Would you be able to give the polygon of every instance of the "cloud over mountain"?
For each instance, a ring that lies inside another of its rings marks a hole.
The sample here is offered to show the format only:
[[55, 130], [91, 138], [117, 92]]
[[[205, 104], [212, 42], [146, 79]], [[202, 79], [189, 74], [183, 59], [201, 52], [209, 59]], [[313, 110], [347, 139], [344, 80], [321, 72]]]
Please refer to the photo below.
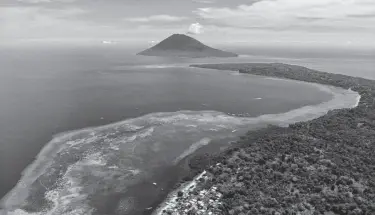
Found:
[[199, 23], [194, 23], [190, 25], [187, 32], [189, 34], [201, 34], [203, 31], [203, 26]]
[[267, 43], [271, 40], [281, 40], [287, 43], [291, 41], [319, 41], [328, 44], [332, 42], [342, 44], [350, 40], [353, 45], [360, 43], [364, 45], [373, 44], [375, 32], [375, 0], [229, 0], [118, 0], [102, 1], [80, 0], [0, 0], [0, 44], [6, 40], [59, 38], [66, 39], [100, 38], [100, 41], [121, 38], [127, 40], [147, 42], [169, 34], [178, 33], [201, 34], [201, 38], [209, 38], [213, 41], [222, 42], [249, 41], [262, 40]]

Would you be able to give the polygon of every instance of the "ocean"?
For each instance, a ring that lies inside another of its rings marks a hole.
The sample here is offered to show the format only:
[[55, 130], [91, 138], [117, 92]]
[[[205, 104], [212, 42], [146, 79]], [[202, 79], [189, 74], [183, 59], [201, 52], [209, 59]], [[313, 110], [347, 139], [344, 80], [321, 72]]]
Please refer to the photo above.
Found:
[[[177, 177], [179, 163], [201, 148], [208, 146], [213, 150], [221, 150], [248, 130], [261, 128], [269, 124], [282, 125], [319, 116], [328, 110], [352, 105], [356, 95], [351, 92], [319, 85], [240, 74], [233, 72], [188, 68], [189, 64], [236, 62], [278, 62], [296, 64], [329, 72], [373, 78], [374, 63], [370, 55], [336, 55], [319, 58], [315, 56], [289, 54], [278, 51], [265, 51], [258, 55], [252, 50], [241, 49], [240, 58], [218, 59], [181, 59], [135, 56], [136, 50], [114, 45], [97, 46], [7, 47], [0, 50], [0, 196], [4, 196], [0, 203], [0, 207], [12, 214], [141, 214], [150, 208]], [[274, 56], [268, 53], [281, 53]]]

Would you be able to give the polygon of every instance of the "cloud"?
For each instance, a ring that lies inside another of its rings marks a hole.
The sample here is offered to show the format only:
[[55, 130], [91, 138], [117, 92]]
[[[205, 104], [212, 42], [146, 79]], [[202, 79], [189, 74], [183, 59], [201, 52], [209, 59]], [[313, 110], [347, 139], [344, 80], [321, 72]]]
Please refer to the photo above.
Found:
[[0, 28], [2, 32], [0, 37], [15, 38], [19, 38], [23, 37], [30, 38], [48, 35], [61, 36], [73, 31], [80, 31], [86, 29], [90, 26], [89, 24], [81, 21], [77, 21], [76, 18], [87, 13], [87, 11], [73, 7], [71, 8], [55, 9], [33, 6], [29, 7], [5, 7], [1, 8], [0, 19]]
[[203, 31], [203, 26], [199, 23], [194, 23], [190, 25], [188, 29], [188, 32], [186, 33], [191, 34], [201, 34]]
[[[286, 41], [330, 41], [326, 44], [350, 41], [355, 45], [362, 41], [366, 44], [373, 43], [373, 36], [375, 32], [375, 0], [230, 0], [181, 0], [177, 1], [163, 0], [145, 0], [141, 1], [127, 0], [100, 1], [82, 0], [0, 0], [0, 44], [12, 40], [41, 40], [48, 39], [55, 40], [93, 39], [118, 41], [118, 39], [140, 41], [147, 43], [147, 41], [156, 40], [177, 32], [193, 34], [201, 34], [200, 38], [205, 38], [211, 42], [218, 41], [223, 42], [232, 41], [254, 41], [261, 40], [266, 42], [275, 40]], [[243, 5], [239, 5], [242, 1]]]
[[[375, 1], [371, 0], [280, 0], [262, 0], [249, 5], [240, 5], [234, 8], [224, 7], [209, 7], [197, 9], [194, 13], [208, 24], [237, 27], [237, 28], [260, 29], [283, 30], [283, 29], [294, 30], [312, 30], [315, 28], [319, 31], [323, 29], [341, 29], [346, 30], [351, 28], [356, 29], [360, 28], [374, 31], [375, 27], [373, 24], [374, 20], [364, 19], [367, 18], [374, 18], [370, 15], [374, 13]], [[353, 21], [352, 17], [356, 17], [358, 19]], [[359, 17], [364, 18], [359, 21]]]
[[182, 21], [188, 19], [187, 17], [181, 17], [168, 15], [162, 14], [164, 15], [156, 15], [145, 17], [138, 17], [126, 18], [124, 19], [125, 21], [142, 23], [155, 22], [177, 22]]
[[54, 41], [68, 41], [85, 39], [90, 40], [94, 40], [98, 39], [99, 42], [105, 40], [116, 40], [120, 38], [125, 41], [131, 41], [150, 40], [173, 33], [185, 30], [185, 24], [176, 21], [181, 19], [170, 18], [172, 16], [154, 16], [147, 20], [160, 21], [156, 23], [152, 22], [124, 22], [121, 18], [115, 19], [110, 19], [106, 20], [98, 16], [97, 11], [93, 11], [89, 9], [83, 9], [80, 7], [71, 5], [63, 7], [47, 7], [44, 5], [29, 5], [25, 6], [0, 6], [0, 44], [7, 43], [11, 41], [41, 41], [45, 40]]

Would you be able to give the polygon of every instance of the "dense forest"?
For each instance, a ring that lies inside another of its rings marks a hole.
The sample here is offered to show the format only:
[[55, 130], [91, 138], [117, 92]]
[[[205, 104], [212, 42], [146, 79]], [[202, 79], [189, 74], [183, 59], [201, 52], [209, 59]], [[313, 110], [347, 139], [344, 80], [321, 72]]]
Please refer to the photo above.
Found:
[[244, 73], [325, 84], [354, 90], [361, 95], [360, 103], [356, 108], [329, 111], [326, 115], [311, 121], [295, 123], [285, 128], [273, 126], [257, 131], [253, 131], [242, 137], [232, 148], [217, 155], [203, 157], [198, 156], [190, 160], [190, 166], [196, 173], [206, 171], [204, 175], [197, 180], [197, 185], [192, 187], [185, 193], [179, 191], [176, 206], [169, 210], [164, 210], [165, 214], [209, 214], [254, 215], [258, 214], [281, 215], [293, 214], [310, 215], [321, 214], [328, 215], [341, 214], [358, 215], [362, 214], [375, 215], [375, 128], [375, 81], [368, 80], [361, 78], [321, 72], [298, 66], [282, 64], [212, 64], [210, 65], [191, 65], [195, 67], [224, 70], [232, 70]]

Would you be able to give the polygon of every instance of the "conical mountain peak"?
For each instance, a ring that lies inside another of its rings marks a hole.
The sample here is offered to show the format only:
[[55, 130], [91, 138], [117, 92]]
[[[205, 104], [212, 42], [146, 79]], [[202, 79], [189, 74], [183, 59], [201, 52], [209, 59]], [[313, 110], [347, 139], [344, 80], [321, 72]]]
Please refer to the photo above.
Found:
[[200, 57], [236, 57], [236, 54], [215, 49], [205, 45], [197, 40], [191, 37], [184, 34], [173, 34], [167, 38], [151, 48], [139, 53], [139, 55], [154, 56], [187, 57], [191, 57], [195, 58]]

